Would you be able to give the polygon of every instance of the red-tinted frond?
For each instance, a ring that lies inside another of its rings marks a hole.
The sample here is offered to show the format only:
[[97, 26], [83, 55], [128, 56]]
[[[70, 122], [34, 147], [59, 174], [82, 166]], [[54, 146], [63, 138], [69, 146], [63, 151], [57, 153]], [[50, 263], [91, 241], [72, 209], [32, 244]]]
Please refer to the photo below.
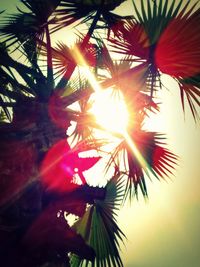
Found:
[[70, 49], [68, 46], [61, 42], [59, 42], [58, 44], [57, 42], [57, 47], [53, 48], [52, 47], [52, 52], [53, 64], [55, 71], [61, 75], [62, 73], [63, 75], [69, 65], [69, 64], [73, 62], [72, 53], [70, 50]]
[[151, 160], [149, 163], [151, 167], [158, 175], [159, 176], [163, 178], [168, 175], [173, 173], [170, 171], [174, 169], [174, 164], [176, 164], [177, 157], [175, 155], [165, 148], [158, 145], [155, 145], [154, 149], [151, 156]]
[[119, 31], [119, 38], [117, 39], [110, 39], [111, 45], [111, 46], [115, 48], [115, 51], [122, 54], [135, 56], [139, 58], [140, 59], [147, 60], [149, 56], [149, 45], [150, 47], [149, 39], [145, 30], [143, 26], [140, 24], [133, 21], [128, 20], [127, 22], [120, 25], [120, 28], [118, 25]]
[[[176, 160], [176, 156], [172, 153], [170, 152], [165, 148], [161, 146], [165, 143], [161, 142], [161, 141], [165, 139], [162, 135], [157, 134], [153, 132], [149, 132], [141, 131], [139, 132], [133, 133], [132, 138], [141, 154], [144, 159], [148, 165], [148, 168], [153, 169], [158, 166], [160, 162], [164, 160], [168, 160], [173, 163], [175, 158]], [[167, 163], [165, 168], [167, 171], [169, 165]], [[171, 155], [171, 159], [170, 161], [170, 157]], [[173, 167], [172, 165], [171, 168]]]
[[[138, 92], [131, 96], [131, 94], [130, 93], [131, 98], [128, 98], [127, 96], [127, 100], [126, 100], [129, 111], [131, 111], [131, 112], [133, 116], [132, 117], [130, 113], [130, 118], [135, 116], [136, 117], [140, 114], [138, 113], [142, 113], [146, 115], [147, 115], [147, 111], [155, 112], [159, 110], [159, 108], [158, 104], [153, 101], [150, 96], [144, 93], [140, 92]], [[135, 119], [136, 121], [136, 118]]]
[[182, 17], [175, 18], [170, 22], [158, 41], [155, 54], [155, 58], [156, 64], [160, 71], [167, 74], [177, 78], [180, 77], [185, 78], [193, 76], [200, 72], [200, 8], [188, 18], [184, 16]]
[[103, 139], [86, 139], [84, 140], [83, 140], [79, 142], [74, 146], [72, 150], [73, 150], [74, 153], [79, 153], [92, 150], [97, 150], [97, 152], [99, 148], [108, 143], [109, 142]]
[[147, 191], [145, 179], [145, 175], [150, 176], [150, 173], [157, 178], [157, 179], [167, 177], [171, 174], [177, 161], [177, 157], [162, 145], [165, 144], [159, 141], [164, 138], [153, 132], [136, 131], [131, 134], [132, 145], [129, 141], [125, 139], [123, 149], [125, 149], [127, 157], [127, 161], [125, 160], [127, 166], [126, 171], [128, 177], [126, 189], [126, 195], [138, 194], [138, 187], [144, 196], [147, 196]]

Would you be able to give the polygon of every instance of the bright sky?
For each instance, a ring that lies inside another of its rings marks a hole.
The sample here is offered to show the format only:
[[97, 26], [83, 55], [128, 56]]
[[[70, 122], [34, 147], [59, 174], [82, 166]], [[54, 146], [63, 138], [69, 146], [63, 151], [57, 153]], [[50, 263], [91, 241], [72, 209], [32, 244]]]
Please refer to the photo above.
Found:
[[[131, 207], [127, 206], [122, 209], [119, 218], [119, 224], [129, 240], [125, 242], [125, 246], [121, 246], [121, 254], [125, 267], [200, 267], [200, 255], [199, 251], [200, 245], [200, 165], [200, 125], [196, 126], [188, 112], [185, 121], [182, 113], [178, 88], [175, 82], [164, 76], [166, 86], [171, 90], [169, 91], [163, 89], [161, 96], [162, 105], [160, 114], [154, 116], [149, 122], [149, 127], [153, 129], [167, 134], [168, 140], [169, 148], [180, 157], [179, 166], [170, 180], [159, 182], [154, 179], [152, 183], [149, 183], [149, 200], [146, 204], [142, 198], [134, 202]], [[118, 11], [125, 13], [131, 14], [131, 1], [128, 0]], [[13, 0], [6, 3], [9, 8], [17, 1]], [[1, 10], [7, 5], [4, 1], [1, 5]], [[94, 172], [94, 176], [98, 174]]]

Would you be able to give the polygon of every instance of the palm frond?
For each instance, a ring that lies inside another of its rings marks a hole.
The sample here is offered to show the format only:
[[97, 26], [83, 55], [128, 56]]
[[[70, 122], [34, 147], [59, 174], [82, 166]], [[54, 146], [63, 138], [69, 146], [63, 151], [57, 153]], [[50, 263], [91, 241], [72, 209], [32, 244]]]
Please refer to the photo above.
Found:
[[147, 60], [149, 55], [149, 39], [147, 34], [145, 31], [143, 26], [134, 20], [129, 20], [121, 22], [121, 26], [117, 38], [110, 38], [109, 41], [112, 48], [113, 46], [115, 52], [125, 55], [133, 56], [138, 57], [134, 60], [137, 62], [138, 60], [143, 61]]
[[196, 76], [184, 79], [179, 79], [178, 81], [180, 89], [181, 99], [183, 110], [185, 113], [185, 98], [187, 100], [192, 113], [193, 117], [195, 121], [199, 121], [199, 119], [200, 119], [198, 110], [200, 105], [199, 96], [200, 98], [200, 75], [196, 75]]
[[181, 12], [178, 16], [170, 20], [168, 24], [158, 40], [156, 49], [155, 54], [155, 62], [160, 71], [167, 74], [177, 78], [187, 78], [198, 74], [200, 70], [200, 35], [199, 31], [200, 19], [200, 7], [194, 12], [192, 13], [193, 9], [197, 4], [197, 3], [185, 13]]
[[[138, 79], [136, 73], [140, 73], [140, 74], [144, 73], [146, 69], [146, 65], [145, 64], [141, 64], [139, 65], [131, 68], [125, 71], [118, 73], [112, 77], [104, 80], [100, 83], [99, 84], [102, 89], [106, 89], [117, 84], [121, 81], [125, 81], [133, 76], [138, 80], [135, 81], [140, 83], [138, 84], [144, 83], [144, 81], [140, 79], [142, 75], [138, 76], [140, 77]], [[66, 106], [68, 106], [77, 101], [78, 101], [83, 98], [87, 98], [89, 96], [94, 92], [94, 89], [90, 86], [82, 90], [77, 90], [73, 92], [65, 97], [63, 97], [63, 104], [64, 102]], [[59, 88], [60, 88], [58, 85], [56, 86]]]
[[78, 1], [62, 0], [59, 7], [56, 11], [55, 14], [57, 18], [57, 24], [53, 29], [53, 31], [61, 29], [64, 27], [68, 26], [73, 23], [82, 18], [87, 18], [87, 20], [91, 18], [93, 14], [96, 10], [95, 8], [83, 4]]
[[42, 39], [43, 37], [43, 32], [41, 29], [36, 17], [33, 14], [29, 13], [18, 13], [20, 14], [8, 15], [10, 16], [5, 16], [4, 20], [1, 20], [0, 33], [0, 34], [6, 43], [8, 43], [8, 47], [18, 43], [18, 47], [22, 43], [26, 42], [27, 40], [31, 41], [37, 39], [35, 38]]
[[6, 116], [7, 119], [10, 123], [12, 121], [12, 117], [11, 113], [12, 113], [10, 109], [9, 108], [5, 103], [4, 96], [3, 98], [0, 94], [0, 106]]
[[26, 12], [18, 9], [19, 13], [17, 14], [6, 16], [1, 21], [0, 30], [0, 34], [6, 43], [8, 47], [12, 47], [13, 44], [17, 45], [17, 47], [22, 53], [26, 55], [32, 66], [39, 70], [37, 63], [37, 56], [40, 54], [36, 51], [39, 47], [37, 40], [42, 40], [46, 35], [48, 56], [47, 59], [48, 66], [47, 71], [47, 82], [50, 87], [53, 83], [53, 79], [52, 60], [51, 55], [49, 49], [51, 47], [51, 43], [48, 25], [51, 21], [48, 20], [50, 16], [57, 6], [61, 0], [53, 0], [49, 1], [43, 0], [32, 1], [26, 0], [20, 0], [25, 6], [28, 11]]
[[[34, 82], [33, 77], [37, 80], [37, 78], [39, 79], [43, 78], [43, 74], [41, 78], [41, 73], [39, 73], [36, 69], [32, 68], [31, 67], [21, 63], [16, 60], [13, 59], [9, 54], [4, 44], [2, 46], [0, 43], [0, 51], [1, 55], [0, 64], [1, 65], [6, 68], [11, 75], [12, 77], [13, 75], [11, 70], [13, 70], [17, 72], [22, 78], [26, 84], [27, 85], [23, 87], [27, 87], [27, 91], [32, 92], [30, 91], [35, 92], [37, 91], [37, 87]], [[18, 79], [13, 79], [16, 80]]]
[[[124, 187], [123, 183], [117, 174], [109, 181], [106, 187], [106, 195], [104, 200], [98, 200], [91, 206], [87, 210], [82, 218], [75, 223], [73, 227], [77, 232], [81, 234], [88, 244], [95, 250], [96, 256], [94, 261], [93, 266], [101, 266], [99, 267], [108, 266], [123, 266], [119, 253], [119, 241], [123, 241], [124, 235], [116, 223], [116, 212], [121, 203], [123, 197]], [[81, 266], [85, 263], [87, 265], [89, 261], [82, 261], [74, 255], [71, 258], [71, 267]]]
[[35, 14], [37, 18], [40, 22], [41, 24], [47, 22], [47, 21], [52, 14], [60, 3], [60, 0], [38, 0], [34, 1], [28, 0], [20, 0], [32, 14]]
[[[87, 1], [81, 0], [83, 1], [75, 0], [76, 1], [68, 0], [61, 0], [59, 7], [56, 11], [55, 13], [57, 18], [57, 23], [58, 25], [54, 27], [54, 30], [58, 30], [75, 22], [82, 19], [82, 23], [84, 23], [94, 18], [94, 14], [99, 10], [100, 14], [104, 14], [104, 20], [105, 19], [110, 17], [109, 11], [112, 10], [121, 4], [125, 0], [121, 0], [113, 1], [114, 0], [104, 2], [100, 1]], [[106, 17], [105, 14], [108, 14], [109, 13]]]
[[170, 4], [169, 1], [161, 1], [163, 0], [155, 1], [147, 0], [146, 3], [146, 8], [143, 0], [140, 0], [141, 13], [139, 10], [138, 4], [137, 6], [134, 1], [132, 1], [136, 15], [135, 18], [138, 23], [143, 27], [146, 33], [149, 40], [149, 44], [152, 45], [156, 43], [165, 29], [169, 22], [171, 22], [174, 18], [180, 14], [184, 13], [189, 3], [187, 2], [184, 6], [183, 4], [183, 0], [179, 0], [177, 4], [175, 0], [173, 0]]
[[107, 12], [107, 11], [102, 13], [102, 17], [101, 21], [103, 22], [103, 25], [98, 25], [98, 29], [107, 29], [107, 38], [109, 39], [111, 35], [117, 36], [120, 37], [120, 30], [123, 24], [124, 19], [125, 20], [128, 20], [133, 19], [133, 16], [124, 16], [118, 15], [112, 12]]
[[[175, 0], [173, 0], [171, 4], [167, 1], [156, 1], [146, 0], [146, 8], [143, 0], [140, 0], [140, 9], [133, 0], [134, 10], [136, 14], [135, 18], [132, 20], [127, 20], [125, 23], [123, 22], [124, 27], [119, 28], [121, 31], [120, 38], [119, 40], [112, 39], [111, 41], [114, 45], [114, 46], [119, 48], [119, 53], [128, 53], [133, 55], [143, 60], [149, 60], [149, 57], [153, 56], [154, 50], [154, 46], [158, 41], [161, 35], [165, 29], [168, 24], [180, 13], [184, 11], [187, 7], [188, 3], [181, 9], [182, 4], [183, 0], [180, 0], [177, 6], [175, 8]], [[120, 39], [123, 37], [123, 43]]]
[[75, 128], [72, 134], [71, 135], [73, 139], [72, 142], [77, 141], [75, 142], [80, 141], [86, 139], [93, 139], [93, 130], [95, 118], [90, 114], [86, 112], [80, 112], [80, 113], [77, 117], [76, 124]]
[[[67, 45], [62, 42], [58, 42], [56, 46], [57, 47], [51, 47], [51, 51], [53, 63], [54, 70], [55, 74], [54, 73], [55, 79], [56, 79], [65, 73], [71, 65], [78, 64], [76, 65], [80, 66], [83, 64], [81, 60], [76, 56], [77, 54], [74, 50], [78, 50], [81, 54], [88, 66], [95, 66], [96, 64], [97, 50], [95, 45], [91, 43], [86, 44], [83, 51], [82, 46], [82, 41], [80, 38], [72, 47], [68, 47]], [[41, 54], [45, 56], [47, 56], [47, 47], [45, 42], [39, 41], [39, 42], [41, 46]]]
[[128, 58], [123, 58], [119, 61], [115, 62], [111, 58], [106, 47], [104, 45], [103, 49], [100, 63], [107, 71], [108, 75], [105, 74], [104, 77], [101, 77], [102, 85], [105, 81], [106, 84], [106, 78], [109, 80], [108, 76], [115, 80], [115, 83], [113, 87], [113, 92], [117, 91], [122, 93], [124, 99], [129, 112], [130, 122], [135, 113], [143, 112], [143, 113], [147, 114], [147, 110], [154, 112], [159, 109], [158, 106], [149, 95], [151, 89], [148, 81], [149, 77], [148, 69], [145, 64], [143, 66], [142, 64], [136, 67], [132, 67], [132, 60]]
[[124, 199], [125, 201], [129, 196], [130, 200], [135, 196], [138, 197], [138, 188], [144, 197], [147, 197], [147, 189], [145, 180], [147, 175], [150, 179], [152, 175], [158, 179], [168, 177], [172, 172], [177, 161], [177, 157], [165, 147], [165, 143], [161, 140], [165, 139], [162, 135], [157, 133], [151, 132], [147, 132], [139, 130], [141, 131], [136, 131], [131, 134], [131, 139], [132, 144], [126, 139], [122, 141], [114, 151], [108, 165], [110, 165], [114, 159], [115, 164], [121, 160], [124, 165], [123, 167], [120, 163], [118, 167], [121, 173], [122, 173], [127, 177], [126, 184]]
[[[153, 94], [159, 86], [161, 73], [165, 73], [179, 80], [191, 77], [199, 74], [200, 66], [199, 64], [200, 60], [200, 36], [199, 32], [200, 18], [200, 8], [197, 7], [198, 1], [189, 7], [189, 1], [184, 4], [182, 0], [177, 2], [174, 0], [169, 3], [169, 1], [153, 1], [147, 0], [145, 5], [143, 0], [140, 0], [140, 8], [133, 0], [133, 4], [135, 13], [135, 19], [124, 22], [120, 29], [121, 32], [117, 39], [110, 39], [111, 44], [115, 49], [115, 51], [133, 56], [136, 62], [139, 60], [145, 62], [147, 66], [147, 85], [151, 92], [150, 96], [153, 97]], [[193, 102], [197, 102], [194, 94], [192, 94], [190, 89], [189, 104], [194, 117], [194, 118], [198, 115], [192, 103]]]

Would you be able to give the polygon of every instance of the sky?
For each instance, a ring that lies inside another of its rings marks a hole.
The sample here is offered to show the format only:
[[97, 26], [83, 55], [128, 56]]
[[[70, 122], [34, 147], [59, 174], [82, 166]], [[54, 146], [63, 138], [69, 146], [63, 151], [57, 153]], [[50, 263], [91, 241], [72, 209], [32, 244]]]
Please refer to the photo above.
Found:
[[[155, 115], [149, 119], [147, 126], [149, 130], [157, 130], [167, 135], [170, 150], [179, 156], [179, 162], [173, 176], [165, 181], [158, 181], [154, 179], [148, 182], [149, 201], [145, 202], [141, 196], [138, 201], [134, 200], [130, 207], [128, 203], [120, 212], [118, 220], [120, 228], [123, 230], [127, 237], [124, 244], [121, 245], [121, 254], [125, 267], [200, 267], [200, 261], [200, 178], [200, 125], [195, 124], [190, 113], [186, 112], [185, 119], [183, 115], [177, 84], [173, 80], [164, 75], [163, 82], [169, 90], [163, 88], [160, 94], [162, 104], [160, 113]], [[131, 1], [128, 1], [117, 10], [121, 13], [131, 14], [132, 10]], [[0, 9], [9, 8], [17, 2], [13, 0], [8, 1], [2, 0]]]

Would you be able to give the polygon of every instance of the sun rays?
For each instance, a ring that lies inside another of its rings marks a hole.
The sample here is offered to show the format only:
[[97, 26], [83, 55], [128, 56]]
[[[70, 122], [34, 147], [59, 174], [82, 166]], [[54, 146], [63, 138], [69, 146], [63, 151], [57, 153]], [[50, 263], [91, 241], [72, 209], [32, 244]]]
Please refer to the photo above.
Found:
[[117, 135], [122, 139], [124, 139], [130, 148], [132, 152], [143, 169], [148, 176], [149, 176], [147, 169], [147, 163], [140, 152], [133, 140], [130, 136], [127, 131], [129, 120], [129, 113], [126, 104], [120, 91], [114, 92], [113, 88], [102, 89], [95, 77], [95, 76], [90, 69], [86, 59], [84, 57], [77, 46], [73, 50], [73, 57], [75, 61], [81, 65], [81, 70], [83, 74], [88, 80], [94, 92], [92, 96], [92, 106], [90, 111], [95, 117], [96, 123], [100, 125], [106, 134], [107, 133], [113, 135], [113, 137]]

